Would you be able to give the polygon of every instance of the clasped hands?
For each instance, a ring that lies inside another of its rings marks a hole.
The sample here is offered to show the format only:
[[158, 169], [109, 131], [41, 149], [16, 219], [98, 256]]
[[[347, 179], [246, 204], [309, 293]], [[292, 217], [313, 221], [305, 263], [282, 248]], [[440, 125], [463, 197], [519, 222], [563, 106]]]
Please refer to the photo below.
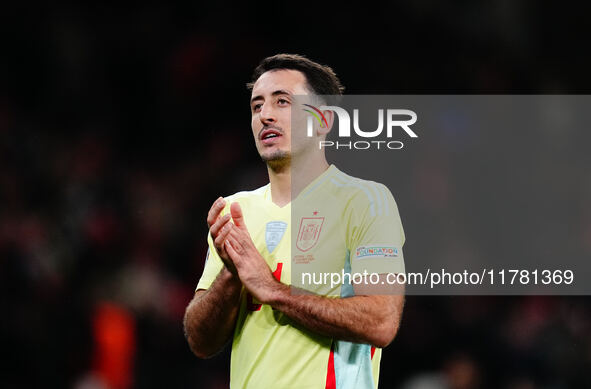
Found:
[[220, 214], [226, 204], [225, 200], [220, 197], [213, 204], [208, 214], [207, 221], [212, 239], [217, 252], [226, 267], [233, 275], [238, 276], [245, 288], [261, 303], [268, 303], [271, 299], [274, 291], [280, 284], [273, 276], [270, 268], [255, 246], [245, 224], [243, 215], [240, 205], [236, 202], [231, 204], [229, 213], [220, 218]]

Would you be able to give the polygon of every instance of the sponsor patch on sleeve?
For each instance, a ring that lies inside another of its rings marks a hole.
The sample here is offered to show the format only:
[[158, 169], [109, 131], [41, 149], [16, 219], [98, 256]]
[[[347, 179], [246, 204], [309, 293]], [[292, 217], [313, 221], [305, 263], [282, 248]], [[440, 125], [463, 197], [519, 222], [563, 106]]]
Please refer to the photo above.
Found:
[[398, 248], [393, 246], [377, 245], [370, 245], [368, 246], [360, 246], [355, 249], [355, 259], [376, 258], [376, 257], [385, 258], [391, 258], [398, 257], [399, 253]]

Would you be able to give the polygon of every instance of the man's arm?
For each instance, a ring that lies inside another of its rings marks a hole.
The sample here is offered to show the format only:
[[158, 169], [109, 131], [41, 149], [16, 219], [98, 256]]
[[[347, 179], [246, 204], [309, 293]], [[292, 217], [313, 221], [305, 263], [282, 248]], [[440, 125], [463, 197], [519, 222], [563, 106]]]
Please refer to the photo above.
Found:
[[[367, 343], [380, 348], [386, 347], [395, 337], [399, 327], [404, 303], [404, 297], [402, 288], [398, 291], [389, 293], [399, 293], [395, 295], [364, 295], [342, 298], [332, 298], [315, 295], [300, 295], [293, 294], [292, 287], [275, 281], [267, 304], [284, 313], [292, 319], [310, 330], [323, 335], [359, 343]], [[385, 281], [385, 275], [380, 275], [380, 281]]]
[[240, 294], [242, 287], [241, 281], [224, 266], [208, 290], [197, 290], [194, 297], [187, 307], [184, 318], [184, 329], [186, 338], [193, 353], [200, 358], [207, 358], [219, 352], [231, 337], [235, 324], [239, 308]]
[[[402, 285], [392, 286], [382, 295], [364, 295], [345, 298], [334, 298], [312, 295], [292, 295], [291, 287], [281, 283], [274, 278], [268, 266], [254, 245], [246, 228], [239, 205], [235, 203], [230, 206], [234, 225], [229, 226], [230, 231], [225, 240], [225, 247], [236, 268], [241, 281], [245, 287], [258, 301], [272, 306], [309, 329], [323, 335], [356, 342], [367, 343], [377, 347], [385, 347], [392, 341], [396, 334], [399, 326], [404, 300]], [[371, 285], [358, 289], [355, 293], [364, 294]], [[385, 275], [380, 275], [380, 281], [385, 280]]]
[[184, 318], [184, 332], [190, 347], [194, 354], [202, 358], [210, 357], [219, 351], [226, 343], [231, 336], [234, 328], [239, 307], [242, 285], [233, 264], [222, 245], [231, 228], [230, 215], [219, 216], [225, 205], [224, 199], [220, 197], [214, 203], [208, 213], [207, 222], [212, 240], [213, 249], [224, 264], [215, 279], [207, 290], [197, 290], [192, 300], [187, 307]]

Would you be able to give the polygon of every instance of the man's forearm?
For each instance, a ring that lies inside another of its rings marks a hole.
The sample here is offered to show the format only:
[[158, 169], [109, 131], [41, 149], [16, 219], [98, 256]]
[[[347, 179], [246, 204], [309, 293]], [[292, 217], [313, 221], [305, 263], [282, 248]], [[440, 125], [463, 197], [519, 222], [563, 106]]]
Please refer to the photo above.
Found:
[[239, 308], [240, 296], [242, 285], [237, 277], [233, 275], [224, 267], [209, 288], [201, 293], [197, 293], [186, 309], [184, 320], [185, 335], [192, 351], [201, 358], [206, 358], [218, 352], [232, 336]]
[[356, 296], [345, 298], [332, 298], [315, 295], [296, 295], [291, 293], [291, 287], [277, 282], [272, 299], [268, 303], [274, 308], [282, 312], [308, 329], [323, 335], [359, 343], [367, 343], [377, 347], [385, 347], [393, 340], [398, 329], [404, 300], [404, 295], [386, 295]]

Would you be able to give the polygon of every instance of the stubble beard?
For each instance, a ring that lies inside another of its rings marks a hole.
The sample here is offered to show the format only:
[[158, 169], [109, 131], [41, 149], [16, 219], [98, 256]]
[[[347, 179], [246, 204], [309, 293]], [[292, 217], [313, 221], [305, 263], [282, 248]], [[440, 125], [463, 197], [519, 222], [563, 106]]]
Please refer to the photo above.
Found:
[[290, 166], [291, 160], [291, 155], [289, 152], [282, 150], [277, 150], [267, 154], [261, 154], [260, 156], [264, 163], [265, 162], [270, 169], [276, 172], [282, 171]]

